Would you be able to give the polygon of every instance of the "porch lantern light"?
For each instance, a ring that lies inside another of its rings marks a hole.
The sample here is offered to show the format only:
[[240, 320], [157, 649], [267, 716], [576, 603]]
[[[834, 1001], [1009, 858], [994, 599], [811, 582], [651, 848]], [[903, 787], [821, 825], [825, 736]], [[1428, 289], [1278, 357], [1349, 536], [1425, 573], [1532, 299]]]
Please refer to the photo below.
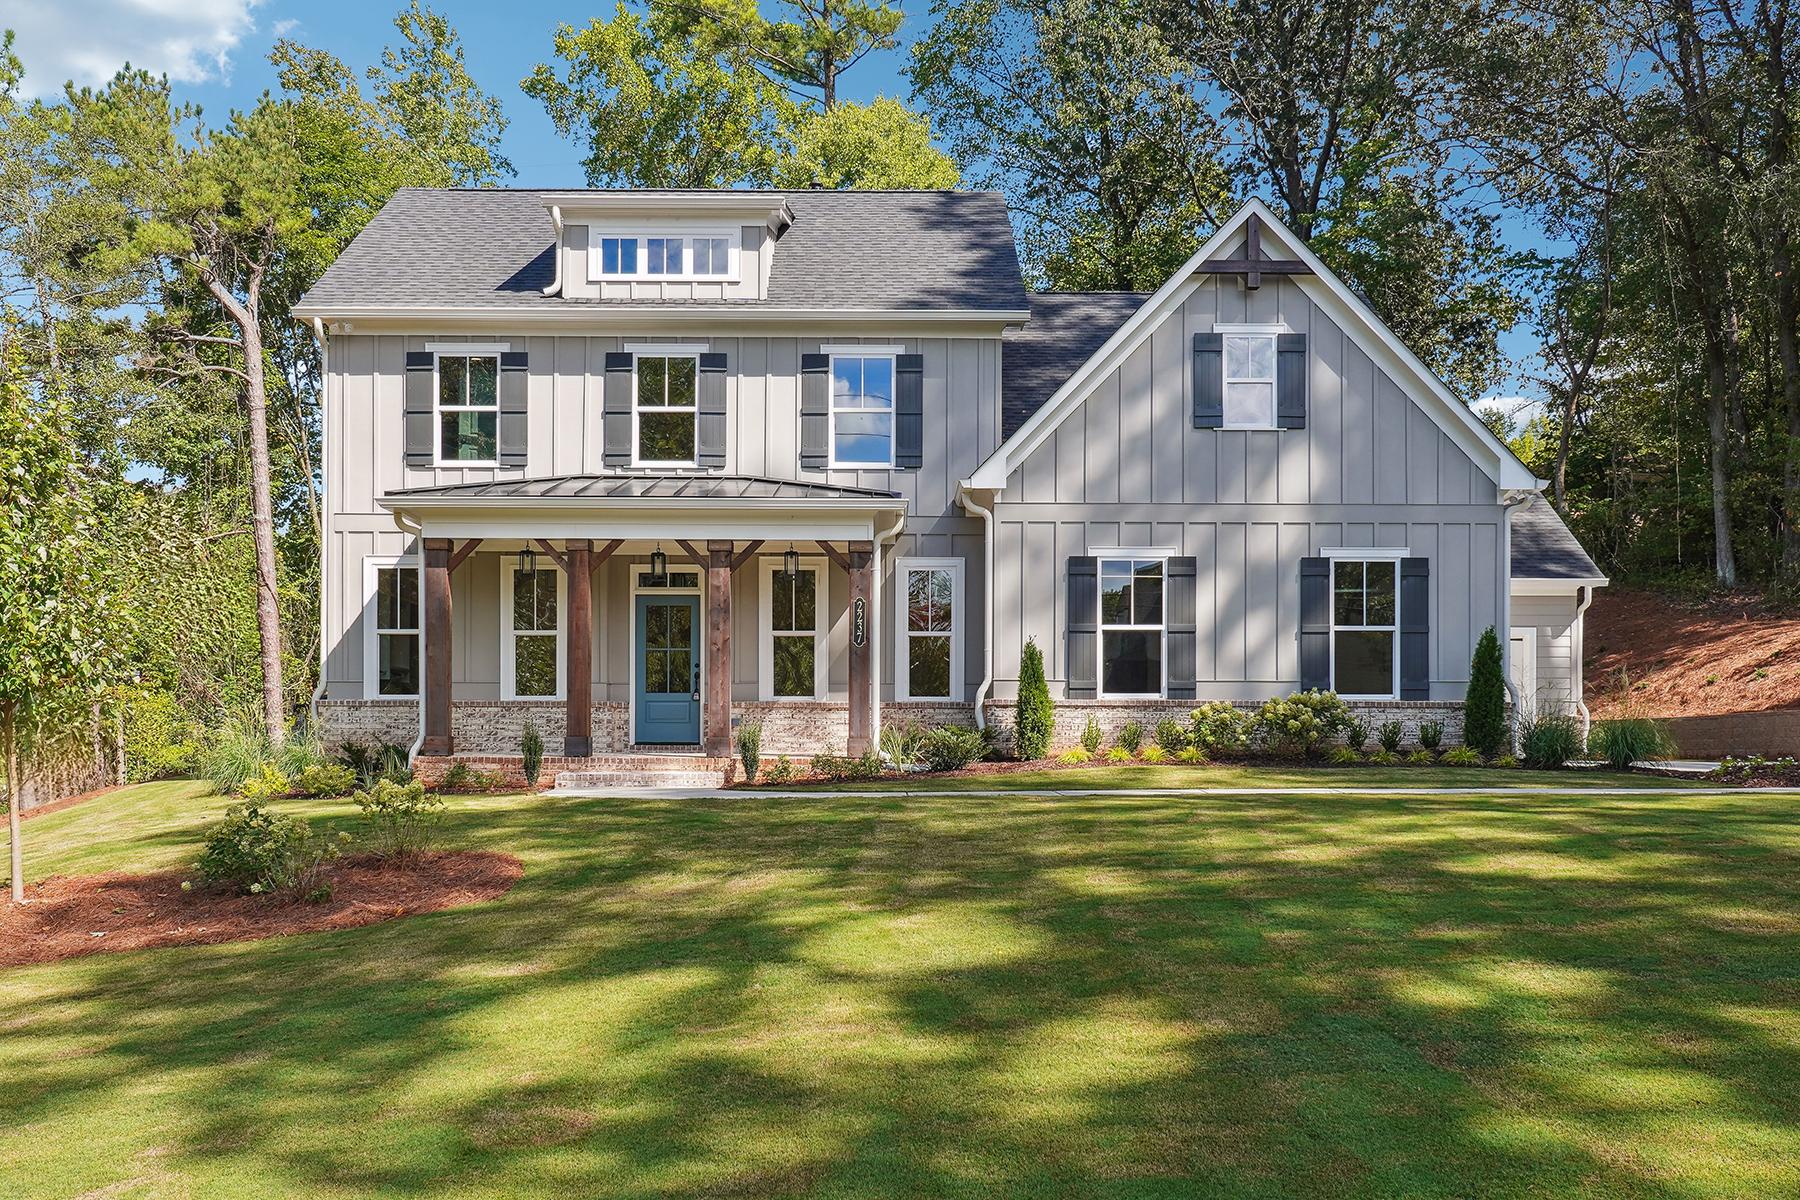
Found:
[[519, 575], [526, 579], [534, 579], [537, 569], [535, 552], [527, 545], [521, 553], [519, 560]]
[[667, 586], [668, 578], [667, 557], [659, 543], [650, 558], [650, 571], [651, 585], [658, 587]]
[[799, 569], [799, 556], [792, 542], [782, 558], [784, 576], [790, 580], [797, 576]]

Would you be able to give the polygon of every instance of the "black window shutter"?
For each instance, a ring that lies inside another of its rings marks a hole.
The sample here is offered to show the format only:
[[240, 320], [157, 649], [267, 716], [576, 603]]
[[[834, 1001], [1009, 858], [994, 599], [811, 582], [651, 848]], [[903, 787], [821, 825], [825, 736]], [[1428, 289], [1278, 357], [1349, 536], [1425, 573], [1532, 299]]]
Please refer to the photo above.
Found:
[[528, 458], [528, 421], [529, 365], [528, 354], [524, 352], [504, 352], [500, 357], [499, 435], [498, 462], [501, 467], [526, 467]]
[[603, 464], [609, 467], [630, 466], [632, 459], [632, 399], [634, 356], [627, 352], [609, 352], [604, 356], [605, 378], [603, 400]]
[[898, 355], [896, 360], [894, 449], [894, 467], [904, 469], [922, 468], [923, 414], [923, 376], [924, 360], [922, 355]]
[[1400, 700], [1430, 700], [1429, 639], [1429, 560], [1425, 558], [1405, 558], [1400, 561], [1399, 584], [1400, 663]]
[[1066, 697], [1072, 699], [1092, 699], [1097, 697], [1098, 669], [1098, 562], [1096, 557], [1072, 556], [1067, 561], [1067, 636]]
[[1320, 557], [1307, 557], [1300, 560], [1299, 641], [1300, 690], [1329, 690], [1331, 686], [1331, 559]]
[[406, 355], [404, 402], [404, 458], [407, 466], [428, 468], [434, 465], [433, 436], [435, 357], [431, 351], [409, 351]]
[[1196, 333], [1193, 344], [1193, 399], [1192, 422], [1194, 428], [1220, 428], [1223, 424], [1223, 335], [1218, 333]]
[[1167, 560], [1165, 568], [1165, 608], [1167, 651], [1167, 697], [1171, 699], [1194, 699], [1196, 694], [1196, 665], [1197, 559], [1193, 557], [1175, 557]]
[[1276, 396], [1278, 429], [1302, 429], [1306, 427], [1307, 411], [1307, 357], [1306, 334], [1277, 334], [1277, 379]]
[[830, 358], [824, 354], [803, 354], [801, 358], [800, 435], [801, 466], [806, 469], [827, 469], [830, 462]]
[[727, 356], [722, 353], [706, 353], [699, 356], [696, 456], [698, 467], [721, 469], [726, 465], [727, 420], [726, 388]]

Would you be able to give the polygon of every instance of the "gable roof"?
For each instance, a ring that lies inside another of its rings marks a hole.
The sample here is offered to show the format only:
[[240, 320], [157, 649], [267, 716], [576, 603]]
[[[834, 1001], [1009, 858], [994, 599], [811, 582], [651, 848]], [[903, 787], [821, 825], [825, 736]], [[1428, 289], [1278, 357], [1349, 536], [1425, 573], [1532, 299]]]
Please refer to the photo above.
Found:
[[1147, 340], [1164, 317], [1177, 309], [1206, 280], [1195, 269], [1230, 248], [1252, 215], [1263, 223], [1262, 246], [1271, 258], [1286, 257], [1302, 261], [1314, 274], [1294, 277], [1294, 281], [1378, 367], [1388, 374], [1501, 489], [1535, 490], [1544, 485], [1349, 288], [1290, 231], [1260, 199], [1252, 198], [1144, 303], [1004, 442], [965, 481], [969, 487], [1002, 490], [1013, 473], [1114, 368]]
[[1002, 438], [1009, 437], [1142, 305], [1150, 293], [1118, 292], [1053, 292], [1029, 294], [1030, 320], [1023, 330], [1007, 335], [1003, 347]]
[[776, 243], [766, 299], [650, 301], [546, 296], [542, 290], [555, 278], [555, 230], [543, 197], [671, 197], [696, 193], [594, 190], [580, 193], [511, 189], [414, 189], [399, 189], [308, 291], [294, 311], [301, 317], [330, 316], [335, 310], [468, 308], [545, 313], [585, 306], [663, 306], [684, 309], [989, 311], [1023, 315], [1027, 304], [1004, 198], [993, 192], [811, 190], [753, 193], [786, 200], [795, 218]]
[[1573, 582], [1605, 581], [1604, 573], [1585, 551], [1551, 504], [1542, 495], [1536, 495], [1512, 515], [1510, 542], [1511, 576], [1515, 579], [1567, 580]]

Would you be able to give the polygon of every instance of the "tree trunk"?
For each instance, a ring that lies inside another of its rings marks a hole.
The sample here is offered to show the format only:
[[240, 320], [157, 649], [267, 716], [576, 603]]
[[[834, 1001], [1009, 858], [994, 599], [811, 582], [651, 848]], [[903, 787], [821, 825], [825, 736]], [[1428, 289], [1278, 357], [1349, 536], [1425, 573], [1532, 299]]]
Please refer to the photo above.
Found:
[[247, 286], [247, 302], [240, 302], [223, 281], [206, 274], [206, 285], [240, 330], [243, 353], [252, 473], [252, 519], [257, 578], [256, 609], [262, 664], [265, 731], [271, 744], [278, 746], [285, 740], [286, 723], [277, 567], [274, 535], [265, 366], [258, 313], [261, 272], [254, 273]]
[[1571, 448], [1573, 425], [1579, 400], [1578, 392], [1571, 386], [1563, 408], [1558, 448], [1553, 475], [1554, 502], [1557, 511], [1565, 518], [1569, 515], [1566, 497], [1566, 467]]
[[1709, 375], [1708, 416], [1712, 497], [1715, 544], [1715, 574], [1718, 582], [1729, 589], [1738, 585], [1730, 516], [1728, 460], [1731, 446], [1730, 393], [1726, 352], [1722, 330], [1709, 320], [1706, 338]]
[[1772, 268], [1776, 276], [1776, 334], [1782, 377], [1782, 393], [1786, 412], [1788, 440], [1783, 453], [1783, 528], [1782, 573], [1791, 587], [1800, 581], [1800, 341], [1796, 328], [1800, 321], [1800, 297], [1792, 279], [1793, 265], [1790, 240], [1785, 229], [1778, 229], [1775, 236]]
[[24, 903], [23, 856], [21, 834], [21, 783], [16, 751], [16, 702], [9, 701], [0, 706], [0, 731], [4, 744], [10, 847], [11, 900], [15, 904]]

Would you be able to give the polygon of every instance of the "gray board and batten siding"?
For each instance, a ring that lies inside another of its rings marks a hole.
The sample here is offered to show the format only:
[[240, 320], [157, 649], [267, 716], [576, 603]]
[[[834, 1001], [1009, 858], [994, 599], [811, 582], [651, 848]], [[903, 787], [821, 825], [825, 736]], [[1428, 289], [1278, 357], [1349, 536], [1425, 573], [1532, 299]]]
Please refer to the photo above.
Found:
[[[1502, 510], [1498, 487], [1310, 298], [1294, 278], [1266, 279], [1259, 290], [1243, 289], [1233, 277], [1204, 278], [1128, 359], [1106, 376], [1014, 473], [996, 501], [996, 696], [1015, 695], [1020, 647], [1034, 638], [1057, 685], [1067, 683], [1068, 563], [1072, 557], [1105, 556], [1109, 547], [1146, 547], [1196, 559], [1196, 699], [1246, 699], [1286, 694], [1300, 686], [1300, 561], [1332, 546], [1401, 547], [1429, 562], [1429, 699], [1460, 700], [1476, 639], [1502, 612]], [[1283, 324], [1307, 338], [1307, 411], [1305, 428], [1250, 431], [1193, 428], [1193, 338], [1220, 323]]]

